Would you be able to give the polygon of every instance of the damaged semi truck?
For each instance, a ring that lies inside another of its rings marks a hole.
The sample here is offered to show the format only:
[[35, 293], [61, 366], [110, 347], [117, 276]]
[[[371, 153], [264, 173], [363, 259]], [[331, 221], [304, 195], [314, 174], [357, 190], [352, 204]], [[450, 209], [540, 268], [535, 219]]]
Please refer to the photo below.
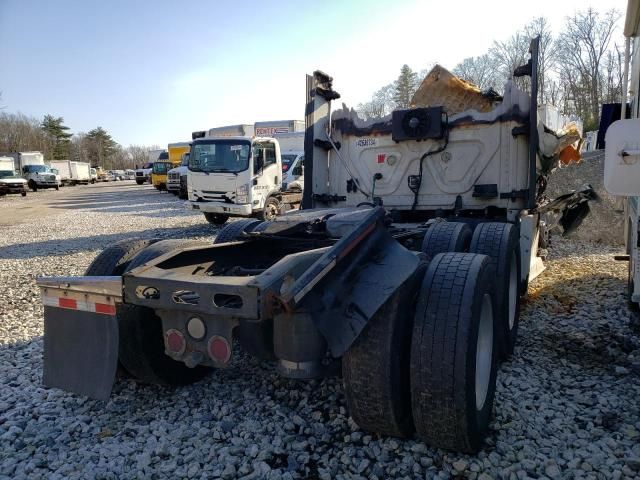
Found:
[[[518, 328], [520, 299], [529, 281], [543, 269], [537, 253], [541, 226], [538, 208], [544, 184], [537, 113], [537, 40], [531, 42], [531, 60], [515, 72], [530, 82], [529, 94], [508, 81], [504, 97], [487, 97], [468, 85], [451, 85], [444, 72], [426, 79], [416, 96], [436, 91], [439, 104], [397, 111], [383, 120], [364, 122], [346, 108], [330, 111], [338, 95], [329, 76], [318, 71], [307, 77], [304, 208], [268, 222], [245, 218], [226, 225], [211, 244], [186, 240], [132, 240], [119, 242], [101, 252], [82, 277], [43, 277], [38, 279], [45, 307], [44, 384], [100, 399], [109, 398], [118, 365], [141, 382], [176, 385], [198, 381], [212, 368], [225, 368], [237, 348], [266, 361], [274, 361], [280, 375], [304, 380], [342, 372], [350, 415], [363, 430], [401, 437], [414, 435], [432, 446], [473, 453], [481, 448], [492, 412], [498, 364], [513, 352]], [[480, 101], [473, 109], [455, 112], [459, 95]], [[557, 153], [547, 152], [545, 162], [558, 161]]]

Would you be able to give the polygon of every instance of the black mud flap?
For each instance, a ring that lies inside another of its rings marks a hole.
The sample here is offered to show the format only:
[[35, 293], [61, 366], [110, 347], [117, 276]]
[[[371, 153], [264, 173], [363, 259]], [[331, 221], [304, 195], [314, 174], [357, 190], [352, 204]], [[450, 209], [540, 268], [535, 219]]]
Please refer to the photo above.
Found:
[[315, 325], [325, 338], [334, 357], [342, 356], [382, 305], [414, 274], [420, 263], [419, 256], [403, 247], [381, 227], [362, 245], [352, 261], [345, 266], [338, 267], [336, 271], [309, 293], [307, 301], [308, 308], [312, 313]]
[[118, 358], [118, 343], [119, 339], [117, 317], [113, 315], [45, 306], [44, 311], [44, 358], [43, 381], [45, 386], [58, 388], [99, 400], [105, 400], [109, 398], [116, 374]]

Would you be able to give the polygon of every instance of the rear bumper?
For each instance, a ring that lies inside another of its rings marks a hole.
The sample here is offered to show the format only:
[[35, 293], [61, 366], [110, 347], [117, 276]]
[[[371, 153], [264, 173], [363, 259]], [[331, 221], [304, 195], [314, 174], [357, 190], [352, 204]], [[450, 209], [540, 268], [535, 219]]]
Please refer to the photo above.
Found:
[[189, 201], [187, 204], [188, 208], [206, 213], [215, 213], [242, 216], [251, 216], [253, 212], [252, 206], [249, 204], [234, 204], [222, 202], [216, 202], [212, 201], [206, 202], [199, 202]]

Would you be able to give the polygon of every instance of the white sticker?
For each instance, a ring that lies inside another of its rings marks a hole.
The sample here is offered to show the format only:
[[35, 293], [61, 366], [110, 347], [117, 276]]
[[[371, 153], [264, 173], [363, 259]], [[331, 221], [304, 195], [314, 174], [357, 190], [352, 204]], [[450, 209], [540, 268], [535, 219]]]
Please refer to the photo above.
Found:
[[376, 139], [374, 138], [366, 138], [364, 139], [360, 139], [356, 141], [356, 146], [360, 147], [375, 146], [376, 144]]
[[229, 147], [231, 151], [235, 151], [242, 150], [243, 145], [233, 145]]

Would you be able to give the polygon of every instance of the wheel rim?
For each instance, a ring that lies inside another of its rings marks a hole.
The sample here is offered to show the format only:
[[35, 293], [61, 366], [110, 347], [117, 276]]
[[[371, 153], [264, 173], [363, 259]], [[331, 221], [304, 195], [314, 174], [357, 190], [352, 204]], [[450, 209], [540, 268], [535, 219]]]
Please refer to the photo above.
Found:
[[272, 203], [270, 203], [265, 206], [265, 219], [269, 220], [273, 220], [277, 215], [277, 210], [276, 206]]
[[481, 411], [485, 403], [490, 382], [493, 354], [493, 312], [490, 294], [484, 294], [482, 301], [477, 338], [476, 353], [475, 386], [476, 402], [476, 409]]
[[509, 284], [508, 299], [509, 303], [508, 308], [509, 317], [508, 319], [509, 331], [513, 330], [515, 323], [517, 299], [518, 299], [518, 281], [519, 281], [517, 273], [517, 258], [515, 250], [511, 255], [510, 265]]

